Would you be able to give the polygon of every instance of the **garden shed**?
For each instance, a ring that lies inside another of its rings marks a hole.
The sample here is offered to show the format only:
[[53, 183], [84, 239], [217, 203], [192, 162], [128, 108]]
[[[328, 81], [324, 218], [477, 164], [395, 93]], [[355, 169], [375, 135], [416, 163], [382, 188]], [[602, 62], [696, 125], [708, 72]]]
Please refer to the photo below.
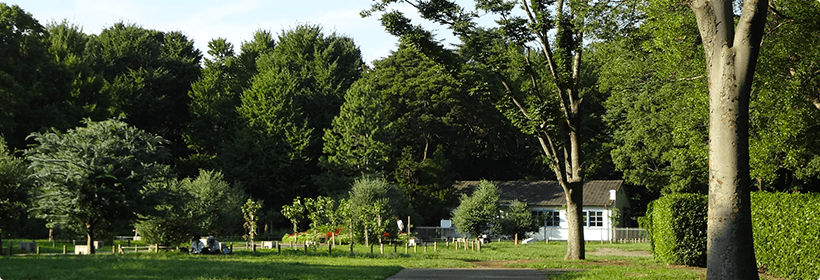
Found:
[[[557, 181], [532, 181], [520, 180], [518, 181], [494, 181], [500, 192], [500, 203], [504, 206], [509, 204], [516, 200], [526, 203], [533, 215], [539, 215], [544, 218], [538, 232], [531, 233], [529, 237], [539, 240], [567, 240], [568, 234], [568, 226], [565, 207], [566, 199], [562, 188]], [[631, 205], [622, 186], [623, 180], [593, 180], [585, 182], [583, 200], [583, 217], [584, 239], [593, 241], [618, 239], [613, 225], [624, 224], [623, 216], [617, 213], [627, 213]], [[479, 186], [479, 181], [458, 181], [453, 185], [457, 194], [464, 193], [470, 195], [475, 188]]]

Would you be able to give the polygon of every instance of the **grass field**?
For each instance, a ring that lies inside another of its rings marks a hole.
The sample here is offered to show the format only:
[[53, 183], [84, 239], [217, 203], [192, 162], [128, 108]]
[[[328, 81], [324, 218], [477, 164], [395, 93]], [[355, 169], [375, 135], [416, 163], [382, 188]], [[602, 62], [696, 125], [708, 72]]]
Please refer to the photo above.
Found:
[[[60, 255], [45, 255], [45, 248], [41, 249], [41, 255], [29, 254], [25, 256], [0, 257], [0, 278], [5, 280], [16, 279], [356, 279], [384, 279], [405, 268], [462, 267], [526, 267], [542, 270], [548, 274], [549, 279], [628, 279], [638, 277], [645, 279], [699, 279], [704, 277], [705, 270], [663, 265], [646, 256], [597, 256], [590, 253], [602, 248], [613, 248], [622, 251], [649, 250], [647, 243], [619, 244], [607, 244], [591, 243], [587, 245], [587, 259], [583, 261], [565, 261], [566, 244], [557, 242], [522, 245], [515, 245], [509, 242], [497, 242], [483, 245], [482, 252], [457, 250], [452, 245], [448, 249], [440, 243], [436, 252], [429, 245], [426, 252], [419, 246], [415, 254], [411, 248], [406, 255], [402, 246], [395, 254], [393, 246], [386, 246], [383, 256], [375, 247], [375, 254], [370, 254], [370, 249], [361, 245], [356, 247], [354, 254], [350, 254], [347, 246], [334, 247], [333, 254], [329, 253], [326, 246], [305, 254], [303, 250], [295, 250], [284, 248], [280, 254], [275, 250], [259, 250], [254, 255], [250, 251], [238, 250], [232, 255], [189, 255], [174, 252], [111, 254], [111, 246], [98, 251], [109, 253], [90, 256]], [[48, 248], [62, 252], [62, 246], [55, 245], [53, 249], [48, 242]]]

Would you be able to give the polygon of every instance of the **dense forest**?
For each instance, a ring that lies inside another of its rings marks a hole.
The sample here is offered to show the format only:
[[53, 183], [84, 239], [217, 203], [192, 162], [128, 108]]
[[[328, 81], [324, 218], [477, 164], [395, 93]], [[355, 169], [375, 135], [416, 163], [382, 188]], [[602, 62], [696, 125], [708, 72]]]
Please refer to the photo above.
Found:
[[[279, 211], [296, 197], [345, 196], [356, 178], [370, 174], [397, 185], [413, 208], [432, 225], [448, 213], [439, 210], [456, 202], [450, 187], [455, 180], [557, 180], [554, 161], [569, 152], [569, 146], [584, 152], [567, 166], [584, 179], [624, 179], [637, 205], [669, 193], [708, 193], [708, 99], [703, 44], [691, 9], [672, 0], [633, 1], [588, 9], [584, 15], [563, 19], [535, 13], [539, 27], [489, 1], [478, 1], [477, 9], [498, 16], [498, 26], [486, 27], [451, 25], [462, 44], [445, 48], [433, 36], [395, 14], [385, 13], [381, 19], [388, 32], [402, 38], [390, 56], [366, 65], [354, 39], [309, 24], [282, 31], [258, 30], [251, 39], [236, 47], [223, 38], [211, 39], [206, 50], [198, 50], [184, 32], [149, 30], [132, 23], [117, 23], [96, 34], [85, 34], [81, 27], [66, 21], [42, 23], [19, 6], [0, 5], [0, 236], [59, 226], [44, 194], [53, 186], [35, 180], [67, 159], [47, 155], [75, 155], [92, 143], [105, 142], [107, 149], [92, 153], [121, 155], [88, 160], [82, 166], [100, 165], [102, 170], [128, 165], [133, 158], [144, 158], [155, 165], [139, 165], [140, 180], [124, 180], [121, 185], [138, 184], [175, 191], [158, 197], [203, 202], [197, 206], [169, 204], [163, 213], [199, 211], [200, 215], [222, 215], [202, 227], [233, 233], [241, 232], [241, 225], [219, 225], [226, 219], [241, 220], [235, 213], [247, 197], [262, 201], [264, 230], [291, 226]], [[749, 158], [753, 189], [776, 192], [820, 192], [820, 52], [820, 1], [774, 0], [770, 4], [749, 106]], [[554, 45], [546, 46], [525, 29], [577, 24], [576, 18], [587, 18], [584, 41], [576, 35], [553, 38]], [[118, 233], [129, 226], [99, 218], [101, 228]], [[564, 57], [578, 57], [578, 69], [570, 61], [546, 59], [569, 48]], [[119, 209], [104, 215], [126, 215], [129, 221], [145, 220]], [[452, 22], [463, 20], [431, 15], [431, 21]], [[567, 91], [567, 101], [547, 93]], [[549, 137], [551, 133], [563, 131], [569, 136]], [[146, 199], [163, 199], [139, 193]]]

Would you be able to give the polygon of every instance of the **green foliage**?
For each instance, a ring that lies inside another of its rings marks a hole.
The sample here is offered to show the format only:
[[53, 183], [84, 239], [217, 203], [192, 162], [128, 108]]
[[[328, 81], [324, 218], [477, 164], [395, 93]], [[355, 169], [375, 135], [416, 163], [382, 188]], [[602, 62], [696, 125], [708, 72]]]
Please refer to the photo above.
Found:
[[31, 190], [31, 185], [28, 179], [28, 173], [25, 162], [20, 158], [15, 157], [8, 148], [4, 139], [0, 136], [0, 238], [7, 234], [15, 229], [20, 221], [27, 216], [26, 211], [29, 205], [29, 193]]
[[518, 234], [519, 238], [523, 238], [529, 232], [538, 231], [540, 225], [539, 223], [539, 219], [532, 215], [526, 203], [515, 200], [505, 209], [502, 208], [503, 215], [494, 226], [493, 231], [498, 234], [511, 236], [517, 234]]
[[236, 179], [243, 181], [252, 196], [262, 198], [274, 208], [284, 204], [291, 198], [279, 196], [282, 192], [297, 195], [316, 195], [315, 188], [300, 188], [310, 184], [311, 176], [320, 173], [316, 165], [322, 153], [321, 138], [325, 128], [330, 128], [332, 118], [338, 114], [343, 98], [343, 94], [360, 75], [363, 69], [360, 52], [351, 39], [333, 34], [325, 36], [319, 27], [303, 25], [282, 33], [273, 52], [261, 54], [256, 63], [259, 72], [253, 79], [250, 86], [243, 91], [240, 105], [237, 109], [242, 122], [233, 144], [225, 151], [226, 159], [222, 165], [227, 167]]
[[29, 137], [38, 143], [25, 152], [39, 190], [36, 205], [33, 210], [39, 217], [47, 220], [49, 225], [65, 225], [83, 228], [90, 239], [94, 236], [95, 226], [118, 222], [130, 222], [136, 219], [139, 214], [147, 214], [154, 211], [154, 206], [158, 204], [159, 193], [144, 188], [149, 183], [165, 180], [169, 172], [168, 166], [157, 162], [167, 158], [168, 154], [164, 146], [167, 140], [129, 125], [117, 118], [100, 122], [86, 121], [86, 126], [69, 130], [65, 133], [55, 132], [42, 134], [34, 133]]
[[[819, 242], [817, 233], [820, 228], [820, 222], [815, 212], [806, 210], [820, 208], [820, 194], [752, 192], [751, 196], [752, 218], [755, 252], [758, 266], [775, 275], [800, 279], [814, 279], [820, 276], [818, 272], [820, 252], [815, 244]], [[652, 251], [656, 259], [666, 263], [685, 263], [687, 259], [695, 264], [706, 259], [706, 232], [707, 198], [701, 195], [685, 194], [677, 194], [666, 196], [652, 203], [646, 217], [642, 220], [641, 227], [646, 228], [652, 241]]]
[[473, 237], [477, 237], [491, 229], [496, 222], [499, 215], [499, 191], [496, 185], [483, 179], [470, 197], [462, 193], [459, 206], [454, 211], [452, 215], [452, 221], [458, 232], [468, 234]]
[[820, 241], [820, 217], [815, 209], [820, 209], [820, 194], [782, 193], [753, 192], [751, 197], [752, 201], [752, 219], [756, 259], [759, 266], [766, 271], [772, 274], [793, 279], [815, 279], [820, 278], [820, 247], [816, 246]]
[[262, 208], [262, 203], [263, 202], [249, 198], [241, 208], [245, 222], [244, 225], [247, 234], [242, 237], [248, 240], [252, 243], [258, 231], [259, 210]]
[[241, 188], [227, 184], [220, 172], [201, 170], [196, 179], [186, 178], [180, 181], [175, 179], [156, 184], [155, 188], [166, 189], [166, 193], [162, 204], [156, 207], [160, 214], [146, 217], [136, 224], [137, 230], [149, 243], [166, 244], [174, 245], [188, 242], [192, 236], [197, 238], [201, 236], [210, 235], [218, 236], [239, 235], [242, 231], [240, 225], [242, 224], [241, 207], [244, 202], [245, 195]]
[[172, 155], [176, 158], [183, 156], [187, 153], [181, 133], [185, 124], [191, 119], [187, 109], [190, 101], [188, 93], [191, 89], [191, 85], [200, 75], [201, 52], [193, 47], [193, 42], [179, 31], [165, 32], [143, 28], [137, 25], [118, 22], [105, 29], [89, 43], [87, 52], [95, 70], [101, 73], [104, 83], [102, 89], [103, 94], [109, 98], [111, 107], [108, 109], [111, 116], [126, 115], [131, 124], [152, 133], [162, 135], [171, 141], [170, 148]]
[[[260, 30], [255, 33], [253, 41], [242, 43], [241, 52], [237, 56], [234, 52], [234, 46], [222, 38], [212, 40], [208, 43], [209, 48], [208, 53], [214, 58], [205, 60], [205, 66], [199, 79], [191, 85], [191, 90], [188, 94], [191, 100], [189, 104], [191, 119], [184, 134], [185, 141], [193, 154], [186, 160], [190, 169], [199, 168], [223, 168], [223, 166], [232, 164], [221, 157], [231, 145], [238, 130], [243, 122], [239, 117], [236, 107], [241, 104], [241, 96], [244, 89], [250, 86], [253, 76], [257, 74], [256, 59], [261, 55], [273, 51], [274, 43], [270, 33]], [[241, 176], [229, 172], [226, 177], [235, 181]]]
[[356, 236], [364, 237], [366, 227], [368, 240], [374, 240], [380, 237], [385, 232], [393, 236], [397, 236], [397, 227], [395, 227], [394, 217], [404, 217], [411, 216], [415, 220], [420, 219], [414, 211], [408, 207], [408, 203], [400, 189], [384, 180], [372, 177], [365, 176], [356, 180], [349, 193], [349, 205], [350, 213], [354, 223], [354, 231]]
[[[632, 36], [604, 44], [609, 57], [601, 72], [601, 90], [611, 92], [605, 117], [613, 131], [612, 160], [627, 182], [645, 186], [656, 192], [668, 193], [679, 192], [707, 193], [708, 117], [707, 83], [700, 36], [694, 15], [688, 7], [675, 1], [649, 1], [642, 9], [646, 14], [646, 19]], [[804, 34], [816, 33], [820, 28], [817, 18], [809, 15], [820, 12], [820, 4], [810, 1], [773, 1], [766, 23], [766, 35], [760, 51], [749, 109], [749, 128], [750, 172], [761, 190], [814, 190], [820, 173], [812, 162], [818, 162], [817, 129], [812, 129], [820, 115], [817, 105], [820, 66], [808, 61], [817, 61], [820, 55], [817, 49], [808, 46], [819, 43], [815, 37], [805, 38]]]
[[414, 209], [429, 223], [434, 223], [442, 219], [448, 219], [450, 214], [447, 207], [453, 204], [455, 197], [453, 187], [454, 179], [449, 160], [445, 157], [443, 146], [438, 146], [432, 156], [418, 161], [413, 160], [412, 151], [408, 146], [402, 154], [402, 158], [398, 162], [394, 175], [398, 184], [405, 194]]
[[326, 130], [323, 138], [324, 142], [323, 151], [329, 155], [322, 158], [322, 164], [325, 168], [339, 172], [349, 177], [354, 177], [366, 174], [385, 172], [394, 149], [392, 142], [396, 140], [396, 133], [391, 122], [394, 109], [388, 95], [380, 93], [374, 89], [375, 85], [368, 82], [374, 79], [375, 72], [371, 72], [352, 85], [345, 95], [345, 101], [342, 105], [338, 116], [334, 117], [331, 128]]
[[301, 197], [297, 196], [293, 201], [291, 205], [283, 205], [281, 212], [283, 216], [291, 221], [293, 225], [293, 233], [298, 232], [298, 224], [305, 218], [306, 214], [305, 212], [306, 210], [305, 206], [302, 204]]
[[707, 205], [708, 197], [704, 195], [690, 194], [670, 194], [652, 202], [647, 211], [646, 219], [642, 224], [648, 231], [652, 245], [652, 255], [661, 262], [672, 264], [682, 264], [692, 266], [706, 266], [706, 239]]
[[47, 30], [30, 14], [22, 10], [19, 6], [0, 3], [0, 43], [0, 79], [0, 134], [5, 135], [9, 147], [20, 149], [25, 147], [24, 139], [29, 133], [51, 127], [62, 129], [73, 127], [80, 118], [71, 114], [71, 74], [59, 63], [55, 61], [49, 51], [49, 35]]

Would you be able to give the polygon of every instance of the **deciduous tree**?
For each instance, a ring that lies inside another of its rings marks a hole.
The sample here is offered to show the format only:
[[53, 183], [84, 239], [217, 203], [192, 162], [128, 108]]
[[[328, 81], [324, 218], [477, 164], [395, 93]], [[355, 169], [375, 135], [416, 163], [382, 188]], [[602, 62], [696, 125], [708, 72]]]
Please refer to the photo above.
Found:
[[46, 219], [50, 225], [59, 224], [82, 228], [86, 235], [90, 253], [94, 253], [93, 241], [99, 226], [120, 221], [132, 222], [137, 219], [139, 214], [151, 213], [158, 202], [157, 192], [148, 191], [145, 186], [151, 182], [164, 181], [169, 175], [169, 166], [157, 162], [168, 158], [168, 153], [165, 147], [168, 141], [161, 137], [133, 127], [118, 119], [112, 119], [100, 122], [86, 121], [86, 126], [71, 129], [66, 132], [34, 133], [30, 136], [37, 144], [25, 152], [30, 164], [34, 179], [39, 190], [34, 210], [40, 218]]

